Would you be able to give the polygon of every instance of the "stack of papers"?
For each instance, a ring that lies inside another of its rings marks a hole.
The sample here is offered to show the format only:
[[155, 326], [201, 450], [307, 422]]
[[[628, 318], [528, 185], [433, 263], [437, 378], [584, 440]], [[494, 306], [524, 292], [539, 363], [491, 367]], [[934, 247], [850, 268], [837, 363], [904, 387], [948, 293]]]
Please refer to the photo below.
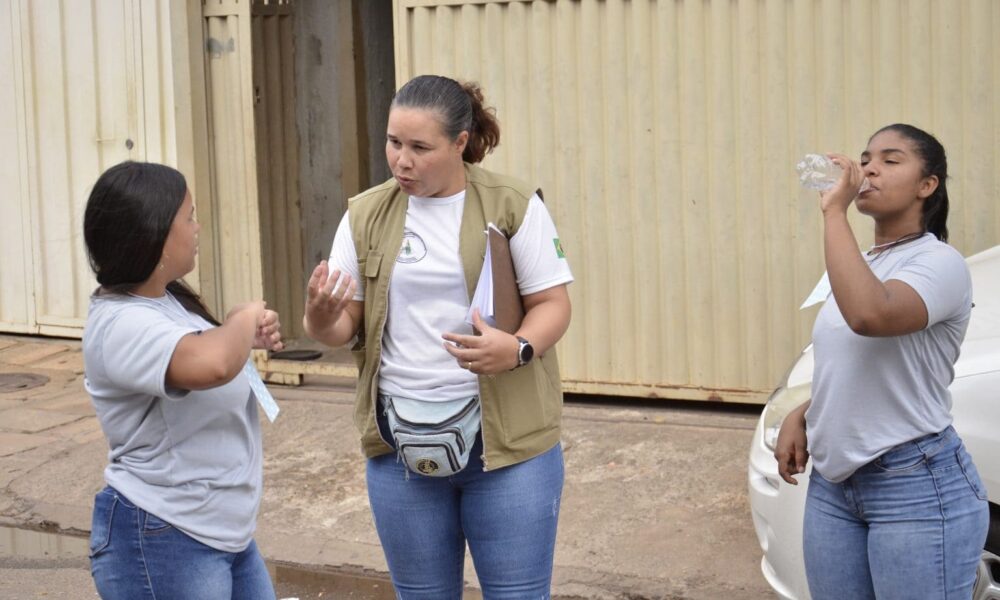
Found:
[[489, 223], [485, 232], [487, 240], [484, 262], [470, 306], [465, 319], [467, 323], [473, 324], [472, 316], [474, 310], [478, 310], [481, 317], [491, 327], [497, 327], [495, 304], [493, 269], [493, 257], [491, 249], [492, 245], [489, 240], [491, 230], [505, 238], [502, 233], [493, 223]]

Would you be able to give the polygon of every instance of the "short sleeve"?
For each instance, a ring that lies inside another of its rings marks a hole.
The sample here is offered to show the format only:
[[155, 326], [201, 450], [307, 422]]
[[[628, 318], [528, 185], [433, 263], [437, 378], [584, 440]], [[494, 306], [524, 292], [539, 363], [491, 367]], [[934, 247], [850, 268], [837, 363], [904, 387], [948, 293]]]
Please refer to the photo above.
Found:
[[521, 226], [510, 241], [511, 252], [517, 276], [520, 293], [526, 295], [539, 292], [560, 285], [572, 282], [573, 278], [562, 244], [552, 219], [540, 198], [535, 194], [531, 198]]
[[123, 309], [106, 331], [102, 344], [102, 352], [104, 359], [104, 370], [109, 381], [117, 388], [152, 396], [176, 398], [186, 395], [187, 391], [166, 387], [166, 375], [169, 364], [178, 343], [185, 335], [201, 332], [197, 327], [177, 323], [154, 309], [138, 306]]
[[924, 252], [918, 253], [905, 263], [891, 278], [904, 282], [915, 290], [924, 302], [928, 313], [927, 328], [937, 323], [964, 317], [971, 309], [971, 278], [965, 260], [957, 250], [945, 244], [939, 244]]
[[350, 276], [356, 282], [356, 290], [353, 300], [358, 301], [365, 301], [364, 280], [360, 277], [358, 259], [349, 221], [349, 212], [345, 212], [336, 232], [329, 260], [330, 272], [337, 270]]

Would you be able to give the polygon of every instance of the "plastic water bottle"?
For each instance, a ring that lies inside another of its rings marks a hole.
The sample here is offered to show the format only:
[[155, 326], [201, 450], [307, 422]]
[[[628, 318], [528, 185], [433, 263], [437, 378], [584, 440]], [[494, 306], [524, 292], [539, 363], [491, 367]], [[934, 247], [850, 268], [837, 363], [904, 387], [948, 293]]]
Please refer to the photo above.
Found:
[[[799, 181], [804, 188], [816, 191], [828, 191], [838, 182], [843, 170], [829, 158], [821, 154], [807, 154], [796, 165], [796, 169], [799, 175]], [[862, 183], [859, 193], [865, 191], [870, 188], [870, 183], [866, 177]]]

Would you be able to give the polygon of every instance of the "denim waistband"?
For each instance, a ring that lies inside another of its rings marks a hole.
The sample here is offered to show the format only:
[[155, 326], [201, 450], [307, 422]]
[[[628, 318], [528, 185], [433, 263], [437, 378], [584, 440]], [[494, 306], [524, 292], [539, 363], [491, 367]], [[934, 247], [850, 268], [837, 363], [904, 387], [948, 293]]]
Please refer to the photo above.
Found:
[[914, 446], [922, 452], [926, 454], [931, 454], [935, 453], [941, 449], [961, 440], [953, 427], [949, 425], [948, 427], [937, 433], [932, 433], [899, 445], [895, 446], [888, 451], [891, 452], [911, 446]]
[[115, 497], [129, 509], [134, 509], [137, 507], [125, 495], [111, 485], [106, 484], [99, 494], [107, 494]]
[[896, 460], [904, 459], [908, 457], [921, 457], [928, 458], [935, 455], [943, 450], [955, 449], [962, 443], [960, 437], [951, 425], [939, 432], [925, 435], [889, 448], [878, 457], [857, 470], [858, 473], [878, 470], [879, 461], [890, 456]]

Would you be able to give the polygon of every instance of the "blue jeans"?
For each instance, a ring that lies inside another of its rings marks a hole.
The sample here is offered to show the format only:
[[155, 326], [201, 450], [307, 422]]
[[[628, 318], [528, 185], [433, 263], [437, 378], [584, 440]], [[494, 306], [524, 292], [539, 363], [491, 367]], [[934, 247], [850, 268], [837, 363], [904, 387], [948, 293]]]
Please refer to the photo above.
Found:
[[462, 471], [450, 477], [429, 477], [409, 472], [393, 453], [367, 460], [367, 486], [374, 519], [398, 598], [405, 600], [460, 600], [462, 596], [465, 547], [467, 540], [485, 600], [502, 599], [549, 598], [558, 515], [564, 476], [562, 450], [558, 444], [547, 452], [519, 464], [484, 473], [481, 460], [482, 443], [480, 434], [475, 442], [468, 464]]
[[939, 600], [969, 600], [989, 524], [987, 494], [974, 465], [953, 427], [894, 447], [840, 483], [831, 483], [814, 470], [810, 477], [805, 513], [803, 541], [807, 577], [812, 600], [852, 599], [907, 600], [930, 597]]
[[263, 559], [253, 541], [243, 552], [231, 553], [214, 549], [190, 537], [153, 515], [135, 506], [114, 488], [107, 487], [96, 495], [90, 542], [91, 571], [99, 594], [103, 600], [216, 600], [220, 599], [275, 600], [275, 593]]

